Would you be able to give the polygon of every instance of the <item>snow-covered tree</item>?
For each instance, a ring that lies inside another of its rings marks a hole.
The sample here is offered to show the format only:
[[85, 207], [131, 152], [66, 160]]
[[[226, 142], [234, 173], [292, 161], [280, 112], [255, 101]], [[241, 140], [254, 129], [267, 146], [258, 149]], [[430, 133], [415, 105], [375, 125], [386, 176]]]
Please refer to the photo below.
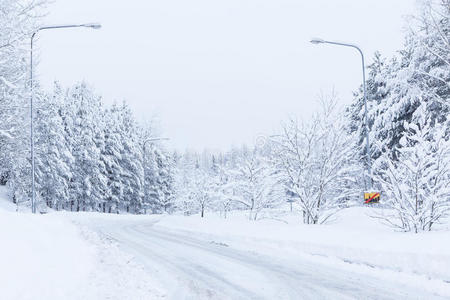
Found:
[[123, 197], [123, 188], [121, 178], [123, 172], [121, 164], [120, 164], [123, 151], [123, 147], [121, 137], [121, 128], [120, 124], [122, 123], [119, 109], [115, 103], [111, 108], [107, 109], [104, 113], [105, 126], [104, 131], [104, 139], [105, 145], [101, 154], [101, 158], [105, 167], [105, 175], [107, 179], [107, 187], [106, 192], [104, 195], [104, 201], [102, 211], [110, 213], [119, 211], [121, 201]]
[[[396, 65], [395, 60], [388, 62], [382, 56], [379, 52], [376, 52], [373, 58], [373, 62], [368, 67], [368, 78], [366, 82], [368, 109], [368, 124], [371, 140], [386, 140], [388, 137], [388, 132], [391, 128], [388, 126], [375, 130], [374, 124], [380, 114], [384, 113], [387, 109], [384, 105], [389, 94], [388, 82], [392, 79], [393, 74], [395, 73], [393, 69]], [[348, 128], [351, 133], [356, 132], [358, 136], [359, 158], [367, 168], [366, 139], [366, 128], [364, 119], [365, 117], [363, 91], [361, 87], [355, 95], [355, 100], [347, 109], [346, 113], [349, 120]], [[371, 153], [372, 159], [378, 158], [380, 154], [375, 147], [371, 147]]]
[[234, 187], [235, 193], [234, 201], [244, 205], [249, 211], [249, 218], [255, 220], [257, 219], [259, 213], [265, 208], [272, 208], [280, 204], [280, 196], [278, 193], [277, 184], [278, 184], [274, 170], [267, 160], [263, 157], [258, 148], [255, 148], [251, 150], [244, 148], [241, 154], [241, 159], [237, 166], [237, 168], [234, 172], [234, 176], [233, 180], [235, 181]]
[[224, 218], [227, 218], [227, 213], [232, 209], [234, 204], [240, 200], [238, 193], [239, 187], [238, 189], [239, 183], [235, 179], [238, 174], [235, 170], [228, 165], [223, 163], [216, 163], [214, 168], [213, 175], [215, 179], [213, 183], [213, 187], [215, 198], [214, 203], [215, 209], [220, 211]]
[[123, 195], [122, 204], [127, 212], [142, 213], [142, 203], [144, 195], [143, 184], [143, 174], [144, 172], [142, 162], [143, 161], [142, 152], [139, 142], [138, 127], [131, 111], [129, 107], [124, 103], [120, 109], [122, 124], [122, 133], [121, 137], [122, 141], [123, 149], [120, 162], [123, 172], [121, 178], [123, 190]]
[[[396, 159], [400, 141], [405, 130], [404, 123], [416, 123], [420, 117], [419, 107], [425, 102], [432, 127], [436, 123], [445, 124], [447, 134], [450, 134], [450, 81], [450, 31], [449, 27], [450, 5], [449, 0], [422, 1], [420, 16], [411, 16], [409, 21], [410, 27], [403, 47], [398, 56], [389, 61], [383, 60], [376, 54], [373, 64], [369, 66], [370, 72], [366, 83], [368, 88], [370, 138], [383, 144], [382, 148], [389, 152], [392, 158]], [[364, 135], [362, 95], [359, 91], [353, 105], [349, 110], [349, 115], [352, 124], [350, 128], [354, 131], [358, 129], [361, 145]], [[375, 160], [381, 155], [379, 147], [373, 147], [373, 142], [371, 152]]]
[[147, 167], [146, 176], [147, 176], [146, 193], [149, 200], [148, 206], [151, 208], [154, 213], [171, 212], [174, 207], [174, 177], [173, 172], [174, 162], [172, 158], [169, 154], [165, 153], [152, 144], [145, 150], [147, 151], [146, 158], [146, 169]]
[[282, 183], [290, 196], [297, 200], [301, 208], [303, 216], [303, 222], [309, 224], [319, 224], [325, 222], [356, 193], [353, 183], [357, 169], [355, 162], [355, 139], [353, 135], [348, 135], [345, 129], [345, 123], [336, 108], [334, 101], [325, 101], [321, 111], [309, 122], [300, 124], [296, 121], [292, 120], [284, 126], [282, 133], [276, 142], [276, 148], [275, 163]]
[[175, 179], [174, 183], [175, 191], [175, 206], [177, 210], [182, 211], [186, 215], [190, 215], [196, 213], [196, 208], [194, 204], [193, 193], [191, 193], [191, 171], [195, 168], [195, 164], [192, 156], [191, 158], [191, 153], [187, 152], [181, 156], [177, 162], [177, 167], [175, 173]]
[[203, 155], [203, 164], [201, 164], [201, 154], [187, 152], [180, 160], [175, 183], [176, 189], [177, 207], [182, 209], [187, 216], [194, 213], [200, 213], [200, 217], [204, 217], [206, 209], [210, 209], [214, 210], [213, 206], [217, 196], [216, 191], [217, 184], [215, 176], [211, 176], [211, 174], [208, 161], [204, 152]]
[[[139, 136], [140, 128], [130, 109], [126, 104], [105, 109], [100, 98], [85, 84], [78, 84], [66, 91], [57, 85], [53, 92], [44, 92], [39, 85], [38, 77], [33, 84], [35, 93], [34, 112], [36, 163], [36, 185], [37, 197], [43, 201], [45, 205], [56, 209], [89, 210], [112, 212], [128, 211], [139, 214], [143, 208], [144, 178], [141, 146]], [[2, 0], [0, 6], [0, 177], [0, 184], [8, 184], [13, 201], [20, 202], [29, 201], [31, 184], [29, 114], [30, 85], [29, 78], [30, 65], [29, 56], [29, 44], [32, 32], [36, 29], [45, 6], [46, 0], [26, 0], [20, 1]], [[170, 156], [163, 151], [158, 151], [156, 157], [158, 178], [156, 185], [161, 192], [160, 203], [163, 210], [169, 210], [173, 199], [172, 186], [173, 177]]]
[[29, 56], [28, 45], [31, 34], [36, 26], [46, 1], [28, 0], [21, 1], [11, 0], [2, 0], [0, 6], [0, 114], [0, 184], [8, 183], [11, 189], [13, 201], [23, 202], [30, 200], [30, 172], [29, 159], [30, 155], [29, 148], [29, 79]]
[[383, 170], [377, 178], [385, 195], [384, 203], [391, 211], [385, 211], [375, 217], [383, 219], [386, 223], [402, 230], [418, 232], [424, 230], [431, 230], [433, 225], [438, 222], [450, 212], [450, 142], [445, 134], [445, 127], [441, 125], [431, 127], [431, 121], [426, 112], [426, 104], [424, 103], [420, 110], [423, 116], [416, 124], [410, 123], [403, 124], [406, 130], [400, 141], [400, 146], [398, 150], [398, 159], [394, 160], [386, 153], [382, 156], [380, 163], [384, 164]]
[[66, 201], [69, 197], [69, 183], [72, 178], [71, 167], [73, 163], [73, 157], [66, 143], [64, 126], [61, 114], [61, 108], [64, 100], [64, 96], [59, 86], [56, 86], [53, 96], [45, 96], [38, 97], [38, 108], [36, 112], [36, 138], [35, 142], [36, 152], [36, 189], [47, 206], [59, 210], [66, 207]]
[[105, 176], [105, 167], [100, 159], [102, 150], [101, 148], [103, 135], [102, 110], [101, 102], [99, 97], [94, 95], [92, 91], [84, 84], [80, 84], [69, 90], [68, 94], [65, 117], [66, 133], [70, 135], [70, 145], [74, 159], [74, 163], [71, 171], [73, 176], [69, 186], [70, 190], [71, 209], [78, 211], [83, 210], [99, 210], [103, 203], [105, 194], [107, 187], [107, 179]]

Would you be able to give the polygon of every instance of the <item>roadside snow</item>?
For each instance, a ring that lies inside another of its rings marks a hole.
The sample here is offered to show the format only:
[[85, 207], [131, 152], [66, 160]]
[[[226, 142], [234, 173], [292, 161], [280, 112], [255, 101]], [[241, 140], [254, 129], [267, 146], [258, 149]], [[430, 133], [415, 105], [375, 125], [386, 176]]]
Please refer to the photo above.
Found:
[[5, 200], [6, 192], [5, 187], [0, 187], [0, 299], [5, 300], [47, 299], [160, 299], [165, 295], [155, 287], [154, 280], [144, 271], [143, 267], [134, 262], [132, 256], [120, 251], [114, 241], [102, 237], [83, 226], [74, 224], [69, 213], [52, 213], [44, 215], [33, 215], [29, 213], [15, 213], [15, 205]]
[[393, 278], [427, 285], [429, 290], [438, 289], [450, 297], [450, 231], [446, 230], [416, 234], [395, 232], [391, 229], [383, 226], [368, 216], [373, 213], [370, 208], [362, 207], [357, 207], [344, 210], [338, 215], [338, 219], [334, 224], [326, 225], [305, 225], [301, 224], [298, 216], [288, 215], [282, 218], [283, 222], [268, 219], [257, 221], [249, 221], [244, 214], [233, 214], [226, 219], [214, 214], [208, 214], [203, 220], [198, 216], [185, 217], [181, 216], [169, 216], [161, 220], [156, 226], [175, 231], [182, 231], [209, 240], [213, 243], [227, 245], [231, 247], [265, 254], [273, 257], [293, 259], [307, 256], [309, 260], [328, 265], [332, 264], [344, 268], [350, 268], [356, 271], [376, 273], [380, 276], [388, 276]]
[[143, 266], [135, 261], [134, 256], [119, 249], [118, 244], [114, 241], [106, 237], [102, 236], [83, 225], [79, 224], [83, 237], [95, 246], [97, 254], [96, 256], [98, 260], [96, 266], [96, 271], [90, 274], [90, 281], [91, 283], [89, 287], [93, 292], [83, 298], [92, 299], [115, 299], [119, 300], [124, 299], [160, 299], [165, 298], [165, 294], [156, 282], [146, 271]]
[[[355, 274], [362, 277], [369, 276], [412, 286], [418, 286], [435, 294], [450, 298], [450, 229], [443, 225], [439, 231], [416, 234], [395, 232], [368, 216], [374, 213], [368, 207], [357, 207], [340, 211], [336, 223], [327, 225], [301, 225], [298, 215], [286, 213], [277, 220], [269, 219], [250, 222], [244, 213], [232, 213], [225, 219], [215, 214], [208, 214], [203, 219], [198, 216], [152, 216], [112, 215], [93, 213], [82, 213], [54, 212], [44, 215], [33, 215], [29, 213], [15, 213], [15, 205], [1, 199], [6, 197], [6, 189], [0, 187], [0, 299], [156, 299], [167, 298], [168, 294], [160, 286], [156, 273], [148, 272], [153, 261], [144, 266], [137, 260], [132, 252], [127, 252], [109, 235], [104, 235], [112, 227], [120, 229], [123, 224], [139, 229], [143, 223], [168, 234], [179, 233], [186, 237], [193, 236], [214, 246], [247, 251], [255, 256], [264, 255], [275, 261], [294, 266], [306, 261], [324, 265]], [[149, 236], [141, 242], [148, 242], [148, 249], [152, 249], [159, 242], [172, 244], [171, 240], [158, 237], [158, 231], [149, 230]], [[137, 232], [144, 235], [147, 231]]]
[[26, 214], [20, 214], [0, 210], [0, 291], [2, 299], [81, 299], [84, 295], [85, 287], [90, 285], [89, 278], [90, 274], [95, 271], [96, 259], [95, 249], [81, 238], [76, 227], [57, 216], [45, 216]]

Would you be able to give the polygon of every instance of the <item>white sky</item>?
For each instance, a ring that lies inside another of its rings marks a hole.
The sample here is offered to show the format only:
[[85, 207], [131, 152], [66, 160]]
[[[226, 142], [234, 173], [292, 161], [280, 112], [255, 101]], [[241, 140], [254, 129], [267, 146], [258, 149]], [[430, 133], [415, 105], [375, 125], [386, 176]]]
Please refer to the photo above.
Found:
[[367, 64], [376, 49], [389, 57], [403, 44], [404, 15], [414, 12], [416, 0], [221, 0], [169, 0], [159, 1], [137, 0], [120, 1], [102, 0], [56, 0], [49, 8], [50, 12], [46, 19], [47, 24], [95, 22], [102, 22], [102, 30], [78, 29], [41, 32], [38, 44], [41, 62], [36, 72], [46, 88], [56, 79], [67, 85], [83, 80], [94, 86], [107, 104], [126, 99], [141, 121], [157, 114], [163, 136], [170, 138], [169, 146], [179, 149], [194, 148], [228, 149], [232, 144], [252, 143], [259, 134], [272, 133], [287, 116], [307, 117], [315, 109], [317, 96], [321, 91], [328, 93], [334, 88], [343, 103], [350, 103], [352, 94], [361, 82], [361, 68], [358, 53], [350, 48], [309, 44], [310, 37], [315, 37], [356, 43], [365, 51]]

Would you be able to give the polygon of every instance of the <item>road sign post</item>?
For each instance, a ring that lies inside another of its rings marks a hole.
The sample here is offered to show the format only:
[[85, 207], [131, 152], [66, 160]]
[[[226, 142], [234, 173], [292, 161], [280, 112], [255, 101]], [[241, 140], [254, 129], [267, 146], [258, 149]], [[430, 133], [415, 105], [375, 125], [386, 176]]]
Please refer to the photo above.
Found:
[[287, 201], [290, 205], [290, 212], [294, 211], [293, 210], [293, 202], [295, 202], [295, 200], [293, 199], [288, 199]]

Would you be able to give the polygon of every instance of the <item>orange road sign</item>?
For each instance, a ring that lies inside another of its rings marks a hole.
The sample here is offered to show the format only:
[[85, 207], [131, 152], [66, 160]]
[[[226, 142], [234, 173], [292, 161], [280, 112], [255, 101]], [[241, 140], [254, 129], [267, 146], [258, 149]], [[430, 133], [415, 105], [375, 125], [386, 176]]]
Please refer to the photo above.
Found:
[[380, 193], [376, 192], [372, 192], [374, 193], [364, 193], [364, 198], [365, 204], [374, 203], [379, 203], [380, 199]]

